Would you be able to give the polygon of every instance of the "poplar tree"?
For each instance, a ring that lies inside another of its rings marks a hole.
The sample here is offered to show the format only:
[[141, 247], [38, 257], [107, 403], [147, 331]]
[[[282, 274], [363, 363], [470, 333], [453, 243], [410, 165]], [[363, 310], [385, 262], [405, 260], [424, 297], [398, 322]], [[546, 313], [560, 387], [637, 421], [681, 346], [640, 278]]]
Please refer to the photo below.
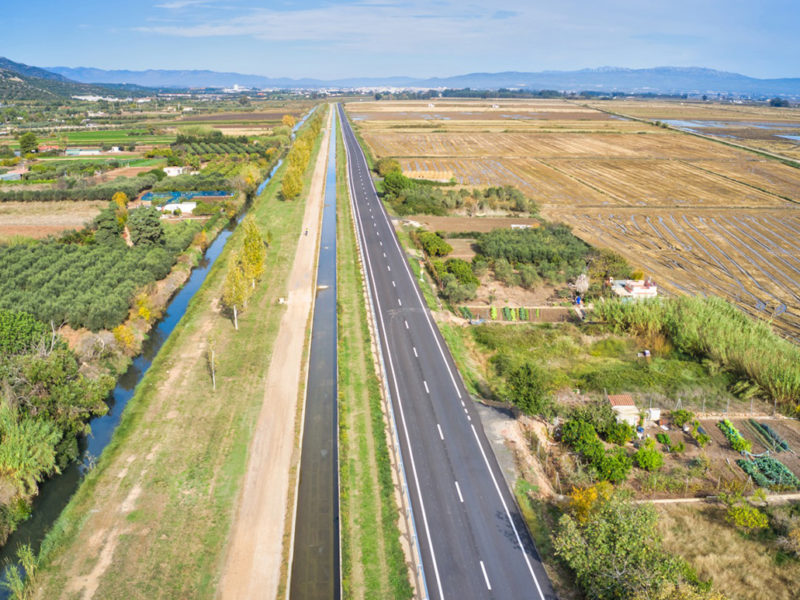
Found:
[[244, 219], [242, 224], [245, 234], [241, 260], [242, 264], [242, 270], [246, 280], [251, 283], [251, 288], [255, 288], [256, 281], [261, 278], [265, 270], [266, 250], [263, 239], [254, 218], [250, 215]]
[[233, 311], [235, 329], [238, 331], [238, 312], [244, 309], [247, 298], [247, 288], [244, 274], [241, 267], [239, 254], [235, 254], [233, 258], [232, 263], [227, 273], [224, 285], [222, 299], [223, 305]]

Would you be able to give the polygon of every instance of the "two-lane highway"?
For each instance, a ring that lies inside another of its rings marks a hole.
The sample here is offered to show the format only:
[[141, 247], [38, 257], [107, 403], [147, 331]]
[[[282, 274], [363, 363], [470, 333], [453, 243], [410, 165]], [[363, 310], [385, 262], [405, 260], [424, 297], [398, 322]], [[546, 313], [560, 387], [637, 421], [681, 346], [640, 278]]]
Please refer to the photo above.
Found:
[[556, 598], [512, 494], [508, 488], [483, 431], [482, 425], [447, 347], [431, 317], [389, 219], [375, 191], [366, 160], [340, 104], [339, 109], [347, 156], [349, 181], [357, 230], [387, 381], [395, 416], [423, 566], [425, 585], [429, 598], [444, 599], [494, 598], [550, 600]]

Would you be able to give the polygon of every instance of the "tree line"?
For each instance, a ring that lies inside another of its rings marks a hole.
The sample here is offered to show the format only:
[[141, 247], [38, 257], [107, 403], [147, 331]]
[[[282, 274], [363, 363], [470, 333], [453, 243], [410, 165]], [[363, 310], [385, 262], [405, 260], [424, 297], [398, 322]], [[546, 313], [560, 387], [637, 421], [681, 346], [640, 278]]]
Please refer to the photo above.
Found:
[[288, 167], [283, 177], [281, 191], [284, 199], [289, 200], [296, 198], [301, 193], [303, 186], [303, 176], [310, 162], [314, 143], [322, 127], [323, 109], [317, 109], [307, 122], [298, 135], [289, 152], [286, 159]]

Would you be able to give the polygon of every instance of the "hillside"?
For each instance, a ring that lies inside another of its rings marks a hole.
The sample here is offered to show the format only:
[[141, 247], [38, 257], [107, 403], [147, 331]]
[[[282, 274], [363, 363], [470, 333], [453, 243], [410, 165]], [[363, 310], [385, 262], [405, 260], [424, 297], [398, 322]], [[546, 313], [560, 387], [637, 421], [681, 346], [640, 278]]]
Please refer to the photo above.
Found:
[[75, 95], [129, 96], [142, 94], [143, 90], [138, 86], [113, 86], [90, 84], [73, 81], [62, 75], [39, 68], [12, 61], [0, 56], [0, 101], [17, 100], [52, 100], [65, 99]]

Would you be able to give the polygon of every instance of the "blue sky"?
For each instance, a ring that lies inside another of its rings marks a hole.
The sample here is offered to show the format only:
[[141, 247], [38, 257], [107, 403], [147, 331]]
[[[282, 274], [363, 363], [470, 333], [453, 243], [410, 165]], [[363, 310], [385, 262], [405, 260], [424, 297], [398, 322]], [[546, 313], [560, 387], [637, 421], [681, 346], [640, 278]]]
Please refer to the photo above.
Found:
[[796, 0], [592, 0], [504, 0], [479, 2], [448, 0], [365, 0], [280, 2], [241, 0], [81, 0], [73, 3], [63, 0], [0, 0], [0, 55], [36, 66], [86, 66], [111, 69], [206, 69], [276, 76], [330, 78], [354, 76], [444, 76], [475, 72], [565, 70], [593, 67], [703, 66], [761, 77], [800, 77], [800, 49], [797, 33], [800, 22], [800, 3]]

